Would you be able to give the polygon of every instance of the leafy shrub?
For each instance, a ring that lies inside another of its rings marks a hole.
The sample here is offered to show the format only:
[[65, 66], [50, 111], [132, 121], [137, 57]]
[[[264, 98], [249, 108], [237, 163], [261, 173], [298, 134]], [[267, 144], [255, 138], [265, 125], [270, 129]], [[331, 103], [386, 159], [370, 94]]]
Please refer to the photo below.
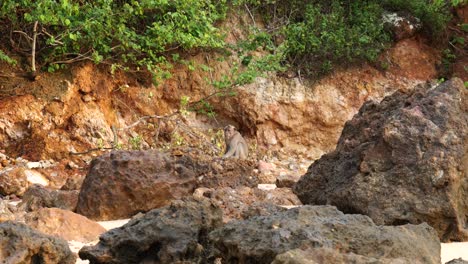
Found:
[[153, 71], [157, 68], [161, 70], [170, 66], [167, 59], [167, 54], [179, 49], [186, 50], [197, 48], [218, 48], [224, 46], [223, 37], [220, 31], [214, 26], [215, 22], [225, 17], [227, 6], [225, 0], [173, 0], [169, 1], [164, 0], [123, 1], [113, 0], [64, 0], [60, 1], [40, 0], [3, 0], [0, 6], [0, 19], [3, 30], [8, 27], [17, 32], [21, 31], [25, 34], [13, 33], [18, 46], [26, 45], [23, 35], [32, 36], [32, 24], [37, 20], [41, 28], [37, 43], [40, 60], [50, 70], [56, 70], [59, 64], [64, 64], [84, 60], [91, 60], [97, 63], [117, 63], [113, 67], [129, 67], [134, 70], [146, 69]]

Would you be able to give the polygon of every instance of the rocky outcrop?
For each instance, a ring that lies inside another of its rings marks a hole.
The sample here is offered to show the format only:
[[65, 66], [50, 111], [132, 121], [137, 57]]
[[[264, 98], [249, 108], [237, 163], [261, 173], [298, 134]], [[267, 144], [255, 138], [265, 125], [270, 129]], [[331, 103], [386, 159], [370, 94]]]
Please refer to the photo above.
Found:
[[173, 200], [192, 194], [196, 186], [196, 174], [182, 163], [165, 154], [154, 151], [114, 151], [94, 159], [80, 191], [76, 212], [96, 220], [110, 220], [130, 217], [139, 212], [144, 212], [167, 205]]
[[308, 171], [295, 186], [294, 191], [304, 204], [330, 204], [347, 213], [358, 213], [370, 216], [377, 224], [398, 225], [402, 224], [427, 222], [437, 230], [441, 240], [468, 240], [468, 233], [466, 227], [468, 211], [467, 195], [468, 187], [468, 144], [468, 92], [460, 79], [453, 79], [436, 87], [420, 86], [408, 93], [398, 92], [384, 99], [381, 103], [367, 102], [353, 119], [347, 122], [335, 151], [324, 156], [309, 167]]
[[440, 263], [440, 243], [435, 230], [426, 224], [416, 225], [406, 225], [394, 227], [390, 226], [376, 226], [369, 217], [361, 215], [352, 215], [344, 214], [331, 206], [304, 206], [281, 212], [279, 211], [268, 216], [256, 216], [243, 221], [232, 221], [210, 233], [210, 238], [218, 251], [215, 255], [221, 258], [225, 263], [271, 263], [279, 255], [294, 249], [314, 248], [336, 250], [347, 258], [352, 258], [351, 254], [356, 254], [368, 259], [401, 259], [412, 260], [407, 263]]
[[74, 240], [85, 243], [97, 240], [100, 234], [104, 233], [107, 230], [97, 223], [81, 215], [68, 211], [56, 208], [43, 208], [35, 212], [30, 213], [25, 216], [25, 221], [27, 225], [46, 234], [62, 238], [68, 241]]
[[54, 207], [66, 210], [74, 211], [76, 208], [78, 200], [79, 190], [68, 191], [66, 190], [55, 190], [49, 189], [40, 185], [33, 185], [27, 189], [19, 206], [20, 209], [28, 212], [37, 210], [41, 208], [50, 208]]
[[66, 241], [61, 239], [43, 234], [30, 228], [23, 224], [8, 221], [6, 222], [0, 223], [0, 258], [3, 263], [21, 263], [66, 264], [74, 264], [76, 258], [70, 250]]
[[97, 158], [92, 162], [90, 170], [84, 181], [80, 192], [77, 212], [93, 219], [108, 220], [130, 217], [139, 212], [146, 212], [152, 209], [167, 205], [173, 200], [186, 196], [190, 196], [197, 187], [201, 186], [211, 188], [246, 186], [251, 187], [257, 186], [258, 182], [257, 175], [254, 171], [254, 162], [248, 160], [218, 159], [202, 154], [178, 156], [173, 156], [155, 151], [115, 151]]
[[122, 227], [111, 230], [101, 236], [97, 246], [83, 247], [79, 253], [80, 258], [89, 260], [91, 264], [118, 263], [134, 264], [141, 263], [207, 263], [208, 253], [211, 251], [207, 236], [210, 231], [221, 225], [221, 211], [205, 198], [198, 200], [192, 200], [174, 201], [170, 206], [150, 211], [143, 216], [132, 220]]

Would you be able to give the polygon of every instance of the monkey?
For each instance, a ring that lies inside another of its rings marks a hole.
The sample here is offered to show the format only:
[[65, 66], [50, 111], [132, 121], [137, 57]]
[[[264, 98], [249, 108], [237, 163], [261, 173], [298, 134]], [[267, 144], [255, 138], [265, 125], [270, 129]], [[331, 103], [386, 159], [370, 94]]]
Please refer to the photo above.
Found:
[[248, 148], [247, 144], [245, 140], [242, 136], [236, 129], [235, 127], [231, 125], [227, 125], [224, 129], [225, 140], [226, 146], [226, 151], [224, 155], [223, 154], [223, 158], [233, 157], [235, 158], [246, 159], [248, 155]]

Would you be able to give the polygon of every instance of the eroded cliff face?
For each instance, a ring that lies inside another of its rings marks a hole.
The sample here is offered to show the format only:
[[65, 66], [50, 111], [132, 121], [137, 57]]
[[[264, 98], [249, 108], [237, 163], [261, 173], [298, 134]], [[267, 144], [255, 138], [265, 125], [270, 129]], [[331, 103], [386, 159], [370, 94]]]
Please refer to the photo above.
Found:
[[[25, 95], [5, 96], [0, 100], [0, 148], [11, 157], [22, 156], [30, 160], [70, 158], [70, 152], [84, 152], [92, 148], [111, 147], [116, 137], [122, 146], [144, 148], [161, 147], [161, 141], [170, 139], [175, 132], [187, 141], [204, 141], [203, 137], [194, 138], [178, 130], [180, 122], [154, 118], [140, 119], [145, 116], [172, 114], [179, 109], [182, 96], [190, 96], [191, 100], [198, 100], [212, 93], [216, 89], [206, 84], [205, 78], [219, 78], [230, 69], [230, 62], [218, 62], [207, 54], [198, 54], [192, 57], [197, 62], [207, 64], [213, 68], [212, 72], [194, 71], [182, 65], [173, 69], [171, 78], [155, 87], [148, 78], [120, 73], [112, 75], [105, 70], [91, 64], [84, 64], [74, 67], [67, 73], [51, 75], [45, 73], [38, 81], [32, 82], [11, 79], [1, 86], [7, 87], [21, 84]], [[236, 88], [237, 94], [233, 96], [210, 98], [217, 114], [216, 119], [210, 119], [205, 116], [193, 114], [177, 118], [188, 127], [196, 127], [200, 132], [216, 131], [229, 123], [235, 124], [246, 137], [257, 153], [266, 153], [266, 150], [307, 153], [308, 158], [315, 159], [334, 148], [345, 122], [353, 116], [364, 102], [371, 99], [377, 101], [399, 89], [407, 89], [435, 77], [439, 54], [417, 38], [401, 40], [381, 58], [390, 65], [385, 71], [366, 65], [339, 70], [315, 83], [297, 77], [289, 78], [274, 76], [259, 78], [252, 84]]]

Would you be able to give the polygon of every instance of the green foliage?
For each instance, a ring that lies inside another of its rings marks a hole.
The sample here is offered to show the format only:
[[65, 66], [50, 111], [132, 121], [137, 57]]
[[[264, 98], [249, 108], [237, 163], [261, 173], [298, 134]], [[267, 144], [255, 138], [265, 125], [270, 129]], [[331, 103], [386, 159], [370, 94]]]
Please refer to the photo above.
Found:
[[[423, 29], [434, 38], [436, 38], [442, 34], [448, 22], [451, 18], [449, 6], [445, 0], [434, 0], [430, 1], [426, 0], [383, 0], [383, 6], [387, 9], [391, 11], [402, 11], [410, 13], [419, 19], [420, 19], [423, 24]], [[457, 0], [452, 0], [452, 5], [457, 5], [459, 4]]]
[[11, 65], [16, 65], [17, 63], [17, 61], [11, 58], [7, 55], [1, 50], [0, 51], [0, 61], [4, 61]]
[[131, 148], [131, 149], [136, 150], [140, 150], [141, 148], [142, 142], [142, 138], [139, 134], [128, 139], [128, 142]]
[[390, 39], [388, 33], [384, 29], [381, 19], [383, 10], [379, 5], [370, 1], [355, 1], [351, 2], [334, 0], [330, 1], [313, 1], [307, 4], [303, 1], [295, 0], [290, 5], [297, 8], [296, 14], [286, 26], [278, 33], [285, 36], [285, 52], [288, 62], [302, 70], [306, 74], [326, 73], [333, 69], [336, 65], [344, 63], [351, 63], [364, 60], [375, 60], [377, 56], [386, 46]]
[[167, 77], [167, 69], [171, 67], [166, 55], [171, 51], [177, 49], [186, 50], [197, 48], [219, 48], [224, 45], [223, 36], [220, 31], [214, 26], [215, 22], [225, 17], [227, 6], [225, 0], [206, 0], [202, 1], [194, 0], [154, 0], [132, 1], [104, 0], [64, 0], [60, 1], [40, 0], [4, 0], [0, 5], [0, 18], [16, 31], [22, 31], [31, 36], [32, 23], [38, 21], [42, 31], [38, 39], [38, 49], [42, 64], [48, 66], [49, 72], [59, 69], [54, 65], [83, 60], [91, 60], [97, 63], [115, 63], [113, 69], [120, 67], [126, 69], [139, 70], [144, 69], [161, 72], [159, 78]]

